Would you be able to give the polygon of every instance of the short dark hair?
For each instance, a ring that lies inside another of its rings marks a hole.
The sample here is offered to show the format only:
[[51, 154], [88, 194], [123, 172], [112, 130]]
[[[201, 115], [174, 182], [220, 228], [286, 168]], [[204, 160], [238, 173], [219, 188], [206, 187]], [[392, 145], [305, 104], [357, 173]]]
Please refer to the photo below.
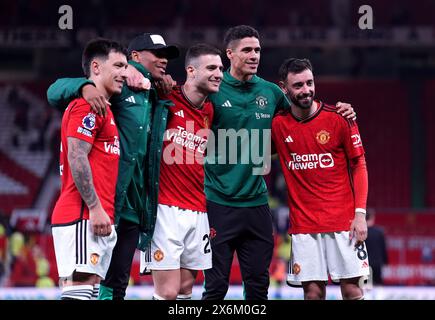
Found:
[[278, 76], [279, 74], [279, 80], [285, 82], [289, 73], [299, 74], [305, 70], [309, 69], [309, 70], [313, 71], [313, 69], [311, 63], [308, 59], [307, 59], [290, 58], [285, 60], [282, 64], [279, 69]]
[[221, 56], [222, 53], [221, 50], [211, 45], [203, 43], [199, 43], [190, 47], [187, 51], [185, 58], [185, 67], [186, 67], [190, 64], [192, 59], [194, 59], [203, 55], [216, 55]]
[[240, 40], [244, 38], [250, 37], [254, 37], [258, 39], [260, 39], [258, 31], [252, 27], [247, 25], [238, 25], [227, 30], [224, 37], [224, 42], [225, 48], [228, 48], [229, 44], [233, 41]]
[[97, 57], [106, 60], [111, 52], [118, 52], [124, 54], [127, 58], [127, 50], [119, 43], [115, 41], [103, 38], [97, 38], [89, 41], [86, 45], [84, 50], [82, 54], [82, 68], [84, 73], [87, 78], [91, 75], [90, 68], [91, 61]]

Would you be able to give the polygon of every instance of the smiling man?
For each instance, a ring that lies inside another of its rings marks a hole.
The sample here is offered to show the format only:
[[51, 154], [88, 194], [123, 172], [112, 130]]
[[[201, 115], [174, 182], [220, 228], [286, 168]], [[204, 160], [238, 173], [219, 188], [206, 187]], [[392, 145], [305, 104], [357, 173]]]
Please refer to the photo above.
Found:
[[208, 129], [213, 120], [213, 106], [208, 98], [209, 94], [218, 92], [223, 74], [223, 67], [219, 49], [206, 44], [198, 44], [189, 48], [186, 54], [185, 65], [187, 78], [184, 85], [176, 88], [167, 96], [175, 105], [170, 108], [160, 169], [159, 196], [158, 212], [155, 231], [152, 239], [150, 251], [142, 254], [141, 270], [152, 270], [155, 291], [152, 298], [157, 300], [190, 299], [194, 282], [198, 271], [211, 268], [212, 264], [208, 219], [204, 189], [204, 155], [209, 133]]
[[[205, 290], [202, 299], [224, 299], [228, 289], [230, 273], [234, 252], [237, 254], [241, 269], [246, 299], [251, 300], [268, 299], [269, 269], [274, 245], [271, 213], [268, 204], [268, 191], [263, 177], [270, 169], [266, 160], [270, 153], [270, 133], [273, 117], [279, 109], [289, 109], [290, 103], [277, 85], [263, 79], [256, 75], [260, 60], [261, 47], [258, 31], [249, 26], [240, 25], [231, 28], [225, 33], [224, 41], [227, 56], [230, 61], [230, 68], [225, 72], [219, 92], [210, 96], [215, 108], [215, 115], [211, 129], [217, 139], [209, 145], [205, 169], [205, 189], [211, 234], [213, 268], [205, 271]], [[339, 109], [344, 115], [354, 116], [352, 108], [348, 105]], [[227, 133], [222, 140], [218, 137], [221, 132]]]
[[[62, 184], [60, 196], [55, 206], [52, 216], [52, 230], [58, 271], [62, 288], [61, 300], [90, 300], [95, 288], [99, 286], [100, 280], [105, 278], [117, 237], [113, 227], [115, 211], [114, 207], [117, 172], [120, 154], [119, 135], [111, 109], [107, 107], [107, 117], [96, 115], [83, 98], [73, 100], [65, 111], [62, 120], [60, 162], [60, 172]], [[82, 65], [86, 77], [93, 81], [100, 92], [108, 99], [113, 95], [121, 92], [126, 76], [127, 61], [125, 49], [116, 42], [104, 39], [99, 39], [89, 42], [83, 52]]]
[[[256, 148], [258, 153], [270, 142], [270, 136], [263, 139], [263, 134], [270, 130], [273, 117], [277, 109], [288, 108], [290, 104], [278, 86], [261, 78], [256, 75], [260, 59], [261, 50], [258, 31], [249, 26], [242, 25], [228, 29], [224, 39], [227, 56], [231, 64], [229, 70], [225, 72], [219, 92], [211, 96], [215, 109], [215, 117], [211, 128], [217, 138], [219, 130], [225, 129], [230, 132], [240, 133], [235, 144], [236, 148], [231, 148], [228, 144], [222, 149], [223, 139], [215, 139], [215, 145], [209, 146], [205, 170], [205, 188], [210, 226], [214, 232], [211, 239], [213, 268], [205, 271], [205, 290], [202, 299], [224, 299], [229, 285], [229, 278], [234, 252], [237, 252], [247, 299], [252, 300], [267, 299], [269, 280], [268, 270], [273, 250], [272, 220], [268, 202], [266, 185], [261, 173], [253, 174], [255, 170], [262, 171], [262, 164], [252, 162], [252, 151]], [[252, 134], [255, 130], [260, 133], [258, 138]], [[229, 159], [224, 164], [221, 159]], [[230, 159], [236, 159], [234, 164]], [[210, 147], [216, 151], [212, 153]], [[261, 156], [268, 155], [257, 153]]]
[[[167, 78], [166, 69], [169, 60], [178, 57], [179, 52], [177, 47], [166, 44], [162, 36], [158, 34], [144, 33], [134, 38], [129, 44], [128, 51], [130, 58], [128, 70], [136, 68], [141, 77], [146, 80], [149, 85], [146, 90], [132, 90], [128, 85], [124, 85], [120, 94], [113, 96], [110, 100], [111, 105], [120, 134], [121, 150], [121, 157], [116, 192], [116, 226], [118, 238], [106, 278], [102, 283], [99, 299], [124, 299], [129, 279], [132, 262], [136, 247], [145, 251], [153, 234], [157, 210], [157, 202], [160, 158], [168, 110], [167, 106], [173, 104], [167, 100], [159, 100], [156, 87]], [[97, 109], [104, 109], [106, 97], [91, 82], [83, 78], [75, 79], [59, 79], [50, 87], [47, 93], [50, 104], [61, 109], [65, 107], [65, 102], [74, 97], [81, 96]]]
[[325, 299], [328, 277], [340, 284], [343, 299], [364, 299], [363, 291], [360, 286], [361, 278], [368, 276], [369, 270], [367, 251], [364, 242], [367, 236], [367, 226], [365, 218], [368, 189], [368, 178], [363, 146], [356, 121], [346, 119], [336, 114], [334, 106], [330, 106], [315, 98], [315, 84], [312, 65], [308, 59], [289, 58], [281, 65], [279, 73], [280, 86], [292, 103], [291, 109], [277, 115], [273, 120], [272, 135], [280, 160], [281, 166], [288, 189], [288, 205], [290, 209], [291, 261], [287, 282], [290, 285], [303, 287], [305, 299]]

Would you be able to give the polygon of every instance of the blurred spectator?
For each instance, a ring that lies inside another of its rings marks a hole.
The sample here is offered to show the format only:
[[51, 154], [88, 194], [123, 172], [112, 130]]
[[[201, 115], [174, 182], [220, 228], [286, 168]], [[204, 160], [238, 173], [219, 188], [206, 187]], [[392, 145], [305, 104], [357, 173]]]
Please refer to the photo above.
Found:
[[423, 246], [421, 256], [421, 261], [424, 263], [432, 263], [433, 261], [433, 257], [432, 248], [428, 245], [427, 244]]
[[8, 253], [8, 241], [7, 226], [3, 213], [0, 212], [0, 286], [1, 288], [3, 282], [7, 267]]
[[286, 205], [279, 204], [275, 206], [271, 206], [271, 210], [273, 219], [274, 227], [276, 234], [282, 236], [286, 236], [288, 232], [290, 219], [289, 218], [289, 209]]
[[271, 273], [271, 284], [276, 286], [275, 294], [274, 299], [281, 299], [282, 295], [281, 290], [282, 290], [282, 286], [286, 281], [287, 276], [290, 257], [291, 243], [289, 235], [286, 233], [278, 235], [277, 242], [275, 248], [274, 256], [275, 264], [273, 269]]
[[37, 279], [35, 285], [37, 287], [54, 287], [55, 283], [53, 279], [49, 277], [50, 269], [50, 264], [43, 251], [39, 246], [35, 245], [32, 251], [36, 266], [36, 271]]
[[383, 266], [388, 263], [388, 258], [386, 246], [385, 234], [383, 228], [375, 225], [375, 211], [373, 208], [369, 208], [366, 215], [368, 230], [368, 235], [366, 241], [365, 241], [367, 249], [369, 263], [372, 270], [373, 284], [378, 285], [383, 285], [382, 268]]
[[14, 232], [11, 236], [10, 241], [10, 248], [13, 259], [11, 266], [11, 271], [8, 285], [18, 287], [34, 287], [37, 279], [36, 268], [36, 263], [33, 254], [32, 249], [34, 245], [32, 241], [27, 241], [22, 233], [18, 232]]
[[46, 133], [48, 129], [51, 122], [53, 112], [54, 112], [52, 108], [46, 106], [41, 112], [37, 113], [33, 119], [33, 128], [35, 131], [35, 137], [34, 141], [30, 144], [29, 149], [31, 151], [45, 151], [45, 143]]
[[8, 103], [15, 113], [13, 122], [14, 126], [12, 136], [12, 142], [13, 146], [18, 147], [20, 146], [20, 136], [28, 131], [28, 120], [29, 106], [28, 102], [23, 99], [20, 95], [17, 88], [13, 87], [10, 91], [8, 98]]

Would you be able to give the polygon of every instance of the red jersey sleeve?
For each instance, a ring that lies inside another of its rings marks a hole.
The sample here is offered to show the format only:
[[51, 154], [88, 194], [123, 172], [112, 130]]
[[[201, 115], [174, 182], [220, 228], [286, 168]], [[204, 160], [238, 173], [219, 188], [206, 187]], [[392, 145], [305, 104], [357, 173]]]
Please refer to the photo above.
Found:
[[343, 140], [345, 152], [350, 160], [361, 155], [365, 153], [362, 142], [358, 127], [355, 121], [346, 119], [343, 118], [344, 132], [344, 142]]
[[73, 104], [69, 106], [69, 117], [66, 130], [66, 137], [72, 137], [77, 138], [85, 141], [91, 144], [94, 142], [95, 138], [99, 131], [102, 126], [102, 117], [95, 114], [92, 110], [89, 104], [81, 104]]
[[366, 164], [364, 155], [351, 159], [350, 163], [352, 174], [353, 185], [355, 201], [355, 208], [361, 208], [365, 209], [366, 208], [368, 192], [368, 176]]

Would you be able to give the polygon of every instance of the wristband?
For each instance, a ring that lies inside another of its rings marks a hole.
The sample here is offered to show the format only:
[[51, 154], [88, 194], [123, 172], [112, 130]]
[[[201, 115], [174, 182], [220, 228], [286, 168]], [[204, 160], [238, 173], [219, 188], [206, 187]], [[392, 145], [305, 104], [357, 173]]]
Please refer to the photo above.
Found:
[[366, 215], [367, 211], [366, 213], [366, 209], [362, 208], [356, 208], [355, 211], [356, 213], [360, 213], [361, 214]]

